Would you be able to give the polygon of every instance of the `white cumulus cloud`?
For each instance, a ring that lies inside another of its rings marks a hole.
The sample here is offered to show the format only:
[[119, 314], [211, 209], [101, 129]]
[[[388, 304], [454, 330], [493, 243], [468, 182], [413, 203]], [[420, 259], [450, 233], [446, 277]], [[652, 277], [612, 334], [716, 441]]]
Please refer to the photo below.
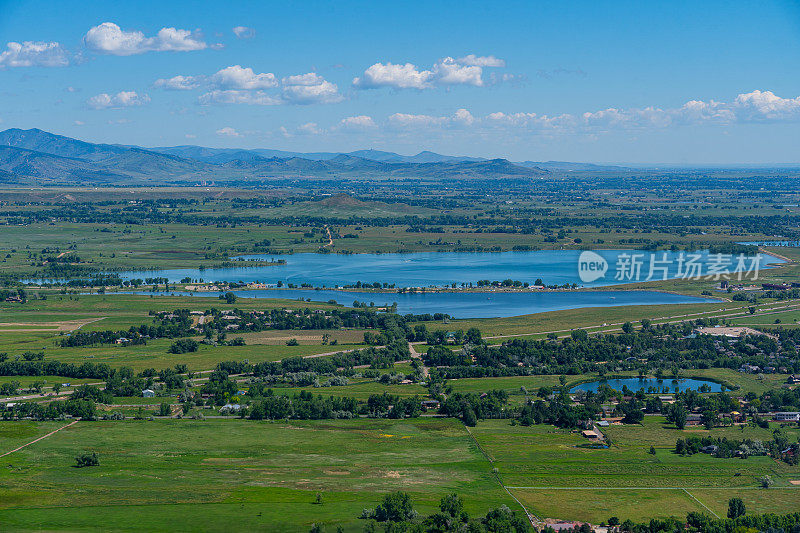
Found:
[[800, 119], [800, 97], [792, 98], [782, 98], [769, 91], [755, 90], [749, 93], [739, 94], [734, 101], [734, 107], [740, 120], [770, 121], [771, 120], [785, 120], [789, 119], [793, 120]]
[[429, 69], [422, 69], [411, 63], [399, 64], [378, 62], [367, 68], [361, 77], [354, 78], [353, 87], [360, 89], [374, 89], [382, 87], [388, 87], [398, 89], [430, 89], [438, 86], [461, 85], [484, 86], [483, 69], [489, 67], [504, 67], [506, 62], [493, 56], [478, 56], [471, 54], [458, 59], [446, 57], [439, 60]]
[[225, 137], [241, 137], [243, 136], [232, 127], [224, 127], [216, 131], [217, 135]]
[[69, 65], [69, 57], [67, 53], [58, 42], [39, 42], [25, 41], [21, 43], [12, 41], [7, 43], [6, 50], [0, 52], [0, 69], [19, 67], [31, 67], [35, 66], [44, 67], [61, 67]]
[[473, 65], [471, 66], [461, 64], [450, 57], [446, 57], [434, 65], [432, 73], [436, 83], [444, 85], [466, 85], [483, 86], [482, 71], [482, 67]]
[[379, 87], [392, 87], [396, 89], [429, 89], [434, 86], [430, 83], [432, 73], [428, 70], [421, 70], [417, 69], [416, 65], [409, 63], [402, 65], [396, 65], [393, 63], [376, 63], [364, 71], [363, 77], [353, 79], [353, 86], [362, 89], [376, 89]]
[[173, 77], [165, 79], [159, 79], [154, 82], [154, 87], [172, 90], [192, 90], [200, 87], [201, 81], [201, 77], [177, 75]]
[[274, 74], [270, 73], [262, 73], [256, 74], [252, 68], [246, 67], [239, 65], [233, 65], [220, 70], [210, 77], [211, 84], [218, 88], [225, 89], [254, 90], [274, 88], [278, 86], [278, 82]]
[[162, 28], [154, 37], [146, 37], [142, 31], [124, 31], [116, 24], [112, 22], [105, 22], [97, 26], [91, 28], [84, 37], [84, 44], [90, 49], [98, 53], [125, 56], [140, 54], [152, 51], [166, 51], [181, 52], [201, 50], [209, 47], [201, 38], [191, 31], [169, 27]]
[[148, 94], [140, 95], [133, 91], [123, 91], [113, 95], [103, 93], [93, 96], [87, 100], [87, 105], [93, 109], [102, 109], [132, 107], [144, 105], [150, 101]]
[[358, 77], [353, 80], [353, 86], [362, 89], [369, 89], [383, 87], [424, 89], [431, 88], [432, 84], [430, 82], [432, 75], [431, 71], [424, 70], [420, 71], [416, 66], [410, 63], [401, 64], [386, 63], [376, 63], [369, 67], [364, 73], [362, 77]]
[[475, 121], [474, 117], [467, 109], [461, 108], [456, 111], [453, 116], [453, 121], [460, 124], [467, 126], [472, 125]]
[[367, 130], [375, 128], [376, 124], [372, 118], [372, 117], [365, 115], [360, 115], [356, 116], [352, 116], [341, 119], [338, 125], [340, 129], [355, 131]]
[[[200, 96], [199, 100], [201, 104], [229, 104], [274, 105], [289, 104], [300, 105], [336, 103], [344, 100], [337, 86], [315, 73], [310, 73], [288, 76], [278, 80], [273, 73], [256, 74], [251, 68], [235, 65], [221, 70], [208, 78], [211, 90]], [[265, 89], [279, 89], [279, 91], [269, 92]]]
[[288, 103], [293, 104], [304, 105], [320, 103], [333, 103], [340, 102], [344, 98], [339, 94], [337, 85], [327, 81], [320, 76], [314, 73], [307, 73], [307, 74], [291, 76], [282, 79], [283, 86], [282, 95], [284, 100]]

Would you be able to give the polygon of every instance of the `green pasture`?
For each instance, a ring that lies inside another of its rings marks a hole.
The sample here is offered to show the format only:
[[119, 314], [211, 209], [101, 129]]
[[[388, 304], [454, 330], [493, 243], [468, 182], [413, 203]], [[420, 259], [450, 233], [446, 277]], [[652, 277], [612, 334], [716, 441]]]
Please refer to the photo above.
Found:
[[[714, 495], [707, 504], [724, 513], [729, 497], [753, 494], [752, 513], [767, 510], [790, 513], [800, 502], [800, 491], [788, 482], [800, 478], [800, 469], [765, 457], [751, 457], [747, 459], [719, 459], [704, 454], [682, 457], [673, 453], [675, 440], [694, 434], [706, 434], [705, 430], [679, 430], [667, 425], [663, 418], [647, 416], [643, 425], [605, 427], [614, 444], [609, 449], [591, 449], [578, 447], [587, 441], [577, 433], [544, 425], [531, 427], [513, 426], [506, 420], [483, 421], [471, 432], [489, 456], [503, 481], [531, 512], [543, 517], [584, 520], [600, 523], [612, 516], [641, 520], [672, 515], [682, 517], [689, 511], [706, 511], [691, 495]], [[711, 435], [742, 438], [739, 428], [713, 429]], [[752, 438], [769, 439], [770, 430], [747, 428], [743, 434]], [[759, 489], [758, 478], [769, 474], [775, 482], [775, 489]], [[790, 432], [790, 440], [797, 440], [797, 430]], [[657, 447], [655, 456], [648, 453], [651, 445]]]
[[[312, 422], [255, 422], [228, 418], [224, 420], [173, 420], [102, 422], [81, 422], [5, 458], [0, 475], [0, 522], [6, 531], [98, 529], [167, 531], [178, 529], [189, 530], [226, 531], [250, 528], [305, 532], [316, 522], [341, 525], [346, 531], [362, 531], [364, 522], [357, 520], [363, 508], [374, 507], [382, 493], [393, 490], [410, 491], [419, 512], [431, 513], [443, 494], [456, 490], [465, 500], [469, 512], [476, 515], [502, 504], [517, 507], [492, 477], [490, 466], [474, 445], [461, 424], [455, 420], [425, 419], [410, 421], [363, 420]], [[0, 424], [0, 446], [11, 447], [59, 426], [51, 423], [14, 422]], [[99, 453], [100, 467], [74, 469], [74, 455], [88, 450]], [[322, 495], [322, 504], [314, 504], [317, 493]]]

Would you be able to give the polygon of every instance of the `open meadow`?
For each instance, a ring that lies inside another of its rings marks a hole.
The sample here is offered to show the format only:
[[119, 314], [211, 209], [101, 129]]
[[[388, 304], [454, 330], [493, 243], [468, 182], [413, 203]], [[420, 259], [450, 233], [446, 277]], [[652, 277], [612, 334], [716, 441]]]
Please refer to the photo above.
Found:
[[[729, 498], [740, 495], [748, 499], [748, 507], [755, 512], [786, 512], [800, 505], [800, 490], [789, 482], [800, 477], [797, 469], [764, 457], [751, 457], [747, 459], [718, 459], [704, 454], [682, 457], [674, 453], [675, 440], [686, 436], [708, 434], [706, 430], [690, 429], [679, 431], [659, 417], [647, 416], [642, 426], [612, 426], [605, 431], [613, 443], [609, 449], [581, 448], [587, 441], [576, 433], [547, 426], [510, 426], [507, 421], [487, 421], [470, 430], [486, 452], [504, 483], [532, 513], [546, 517], [583, 520], [598, 524], [612, 516], [639, 521], [652, 517], [682, 516], [691, 511], [724, 513]], [[735, 438], [768, 438], [769, 430], [748, 429], [742, 432], [738, 428], [727, 430]], [[768, 474], [777, 481], [773, 489], [760, 489], [757, 478]], [[656, 455], [649, 454], [650, 445], [656, 448]], [[723, 436], [721, 431], [714, 429], [714, 436]]]
[[[693, 510], [724, 515], [729, 497], [740, 495], [754, 512], [788, 512], [800, 506], [800, 490], [789, 482], [800, 477], [796, 469], [767, 458], [719, 459], [702, 454], [684, 458], [672, 452], [676, 438], [706, 433], [697, 429], [677, 430], [659, 417], [647, 417], [642, 426], [613, 426], [606, 431], [614, 444], [608, 449], [584, 449], [585, 440], [574, 432], [545, 425], [528, 427], [510, 424], [510, 420], [485, 420], [469, 430], [457, 421], [445, 419], [258, 422], [234, 419], [79, 422], [4, 458], [0, 481], [4, 497], [0, 505], [0, 522], [7, 531], [90, 529], [98, 512], [104, 516], [104, 530], [171, 530], [186, 516], [191, 522], [187, 529], [226, 530], [233, 524], [238, 528], [278, 527], [283, 531], [307, 531], [314, 522], [361, 532], [360, 510], [374, 506], [381, 492], [401, 489], [410, 493], [417, 511], [430, 513], [441, 496], [454, 490], [463, 497], [468, 513], [478, 515], [501, 503], [518, 509], [516, 502], [502, 489], [501, 482], [534, 516], [602, 522], [613, 516], [641, 521], [651, 517], [682, 516]], [[65, 425], [57, 422], [7, 422], [0, 426], [0, 454]], [[730, 428], [713, 433], [738, 438], [766, 438], [771, 430]], [[76, 470], [73, 457], [86, 451], [98, 453], [100, 466]], [[758, 488], [758, 477], [769, 474], [776, 482], [771, 489]], [[652, 444], [657, 454], [647, 453]]]
[[[246, 528], [306, 532], [314, 522], [341, 525], [345, 531], [361, 531], [364, 523], [358, 519], [362, 509], [375, 506], [381, 492], [401, 489], [410, 492], [419, 511], [430, 512], [444, 493], [456, 490], [463, 496], [469, 512], [477, 514], [501, 504], [515, 505], [491, 475], [491, 468], [459, 422], [451, 420], [384, 421], [380, 420], [261, 422], [235, 420], [172, 420], [109, 422], [80, 422], [5, 458], [0, 477], [0, 523], [5, 531], [93, 529], [98, 512], [104, 516], [103, 530], [173, 531], [188, 519], [187, 529], [223, 531]], [[4, 449], [19, 445], [64, 424], [16, 422], [2, 424], [0, 440]], [[88, 450], [99, 453], [99, 468], [74, 469], [75, 455]], [[321, 494], [322, 504], [316, 504], [316, 495]]]

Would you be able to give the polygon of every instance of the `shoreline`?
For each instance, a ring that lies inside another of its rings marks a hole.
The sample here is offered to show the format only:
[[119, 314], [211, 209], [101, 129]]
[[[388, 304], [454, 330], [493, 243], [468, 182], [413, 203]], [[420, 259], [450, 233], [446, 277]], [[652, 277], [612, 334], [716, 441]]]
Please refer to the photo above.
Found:
[[[159, 294], [179, 292], [188, 293], [195, 295], [218, 295], [236, 291], [302, 291], [310, 293], [324, 291], [381, 295], [425, 295], [448, 294], [533, 294], [566, 293], [615, 292], [654, 292], [679, 296], [697, 297], [713, 301], [726, 302], [730, 299], [714, 295], [710, 296], [706, 295], [698, 296], [669, 289], [640, 287], [642, 286], [629, 287], [630, 284], [617, 284], [594, 287], [561, 288], [549, 289], [507, 290], [499, 289], [495, 290], [439, 288], [432, 288], [424, 290], [408, 290], [401, 292], [395, 289], [376, 289], [349, 287], [235, 287], [202, 290], [194, 290], [183, 287], [179, 283], [169, 290], [159, 289], [154, 291], [143, 288], [108, 286], [103, 288], [106, 294], [119, 293], [132, 294]], [[59, 290], [65, 287], [32, 284], [25, 285], [25, 289]], [[98, 287], [81, 287], [70, 289], [82, 292], [89, 291], [93, 294], [97, 294]]]
[[767, 268], [776, 268], [781, 266], [785, 266], [785, 265], [794, 263], [794, 260], [791, 259], [776, 252], [768, 250], [760, 246], [759, 245], [758, 252], [775, 257], [786, 262], [784, 263], [769, 267]]
[[[313, 250], [303, 251], [293, 251], [262, 253], [254, 252], [232, 256], [227, 260], [221, 262], [226, 265], [221, 267], [219, 263], [208, 265], [189, 266], [185, 265], [166, 267], [135, 267], [115, 266], [93, 272], [93, 274], [124, 272], [151, 272], [168, 270], [189, 269], [206, 270], [218, 268], [239, 268], [237, 263], [244, 263], [241, 268], [260, 265], [250, 265], [246, 263], [264, 263], [264, 266], [279, 266], [285, 263], [284, 257], [307, 254], [349, 256], [372, 255], [380, 256], [384, 255], [437, 254], [449, 253], [462, 254], [495, 254], [512, 253], [590, 251], [611, 251], [652, 253], [670, 251], [665, 249], [649, 250], [643, 250], [639, 248], [628, 248], [617, 246], [607, 246], [599, 245], [591, 248], [569, 247], [563, 245], [557, 248], [553, 247], [538, 247], [525, 250], [516, 250], [512, 249], [504, 250], [449, 250], [445, 249], [423, 250], [366, 251], [362, 252], [340, 251], [328, 251], [322, 252]], [[774, 252], [759, 247], [758, 250], [788, 263], [795, 263], [791, 259]], [[277, 261], [259, 260], [255, 259], [237, 260], [238, 257], [266, 256], [276, 256]], [[695, 253], [702, 250], [691, 252], [687, 250], [677, 250], [689, 253]], [[227, 263], [233, 263], [230, 267]]]

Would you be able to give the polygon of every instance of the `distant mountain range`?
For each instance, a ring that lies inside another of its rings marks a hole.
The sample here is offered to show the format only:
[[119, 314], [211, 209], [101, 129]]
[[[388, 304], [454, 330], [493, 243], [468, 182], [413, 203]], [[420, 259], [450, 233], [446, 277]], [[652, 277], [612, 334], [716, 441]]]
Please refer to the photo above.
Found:
[[303, 153], [264, 149], [221, 149], [191, 146], [145, 148], [132, 146], [90, 143], [36, 129], [8, 129], [0, 133], [0, 183], [17, 184], [160, 184], [210, 182], [216, 183], [258, 181], [280, 178], [367, 178], [372, 179], [405, 178], [445, 179], [450, 178], [539, 178], [566, 172], [628, 170], [623, 168], [576, 163], [554, 162], [530, 162], [513, 163], [505, 159], [490, 159], [442, 155], [426, 151], [410, 156], [375, 150], [362, 150], [346, 153], [331, 152]]

